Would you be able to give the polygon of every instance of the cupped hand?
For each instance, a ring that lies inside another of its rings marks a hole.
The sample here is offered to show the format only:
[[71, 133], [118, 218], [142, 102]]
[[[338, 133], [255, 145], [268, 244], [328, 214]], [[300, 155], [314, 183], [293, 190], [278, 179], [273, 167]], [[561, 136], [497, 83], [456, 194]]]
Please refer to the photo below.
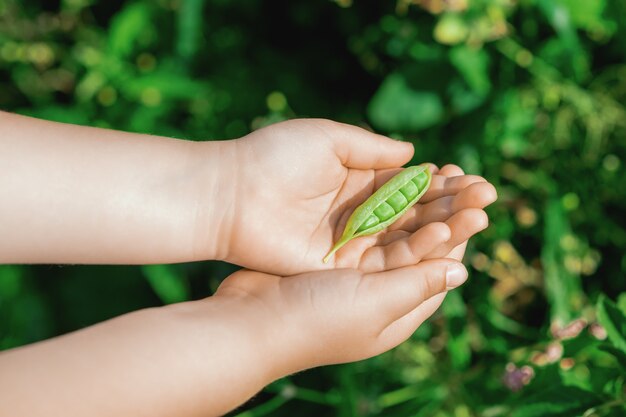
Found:
[[260, 271], [284, 275], [331, 268], [357, 268], [364, 272], [374, 272], [412, 265], [424, 259], [442, 257], [487, 226], [487, 217], [482, 209], [496, 199], [495, 188], [481, 177], [463, 174], [459, 167], [448, 165], [440, 170], [431, 164], [433, 178], [429, 190], [416, 205], [388, 230], [354, 240], [346, 245], [325, 265], [322, 260], [339, 236], [351, 212], [413, 157], [413, 148], [411, 144], [393, 140], [354, 126], [318, 119], [299, 119], [268, 126], [232, 143], [229, 177], [221, 204], [224, 208], [221, 240], [225, 249], [221, 259]]
[[240, 315], [250, 317], [242, 321], [252, 323], [259, 342], [259, 349], [268, 350], [268, 360], [274, 360], [270, 367], [277, 373], [272, 377], [277, 378], [289, 373], [316, 366], [360, 360], [377, 355], [396, 346], [408, 338], [439, 306], [446, 292], [461, 285], [467, 279], [467, 272], [462, 264], [452, 259], [433, 259], [411, 266], [383, 272], [367, 273], [354, 269], [338, 269], [312, 272], [285, 277], [246, 270], [236, 272], [225, 280], [216, 292], [215, 299], [234, 300]]

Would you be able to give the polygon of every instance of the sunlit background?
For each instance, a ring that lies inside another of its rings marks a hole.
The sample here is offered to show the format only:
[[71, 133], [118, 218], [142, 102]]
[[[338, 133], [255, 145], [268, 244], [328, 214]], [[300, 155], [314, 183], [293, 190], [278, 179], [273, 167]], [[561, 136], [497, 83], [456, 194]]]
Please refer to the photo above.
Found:
[[[626, 0], [427, 0], [373, 1], [281, 0], [277, 1], [177, 0], [0, 0], [0, 108], [46, 119], [199, 140], [236, 138], [267, 124], [294, 117], [325, 117], [366, 127], [416, 144], [415, 162], [457, 163], [470, 173], [482, 175], [497, 186], [500, 199], [490, 210], [491, 226], [471, 243], [466, 259], [471, 275], [469, 284], [449, 295], [441, 310], [406, 343], [385, 355], [358, 363], [311, 370], [274, 383], [238, 412], [245, 416], [485, 416], [625, 416], [626, 336], [626, 281], [626, 170]], [[0, 348], [6, 349], [55, 336], [135, 309], [208, 296], [235, 267], [215, 261], [181, 265], [140, 267], [62, 266], [0, 266]], [[603, 293], [617, 303], [598, 300]]]

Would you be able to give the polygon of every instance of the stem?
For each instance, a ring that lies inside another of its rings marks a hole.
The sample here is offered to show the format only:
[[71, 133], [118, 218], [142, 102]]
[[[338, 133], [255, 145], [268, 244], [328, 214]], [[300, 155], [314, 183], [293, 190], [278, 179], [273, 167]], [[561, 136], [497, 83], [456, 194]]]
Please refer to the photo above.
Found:
[[590, 417], [599, 413], [599, 411], [609, 409], [618, 406], [622, 406], [625, 404], [624, 400], [620, 399], [616, 399], [605, 403], [595, 407], [593, 407], [587, 410], [582, 416], [583, 417]]
[[325, 393], [315, 390], [291, 385], [287, 387], [267, 387], [265, 391], [269, 392], [280, 393], [286, 389], [290, 390], [289, 394], [290, 398], [320, 404], [331, 406], [339, 404], [341, 401], [341, 396], [334, 392]]
[[250, 410], [245, 411], [236, 415], [235, 417], [259, 417], [270, 413], [276, 410], [286, 403], [290, 398], [282, 395], [278, 395], [273, 398], [262, 404]]
[[348, 239], [344, 238], [340, 239], [324, 258], [322, 262], [327, 263], [332, 256], [334, 254], [350, 240], [350, 237], [346, 238]]

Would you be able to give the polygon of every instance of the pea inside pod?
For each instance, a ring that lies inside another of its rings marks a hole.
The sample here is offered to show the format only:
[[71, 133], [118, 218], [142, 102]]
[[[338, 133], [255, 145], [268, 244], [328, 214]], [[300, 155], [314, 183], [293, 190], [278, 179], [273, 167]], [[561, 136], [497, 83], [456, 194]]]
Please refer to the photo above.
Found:
[[424, 164], [406, 168], [393, 177], [376, 191], [363, 203], [356, 208], [349, 218], [341, 237], [326, 256], [323, 261], [327, 263], [331, 256], [349, 241], [357, 237], [374, 234], [389, 226], [397, 220], [422, 197], [430, 185], [432, 177], [430, 172]]

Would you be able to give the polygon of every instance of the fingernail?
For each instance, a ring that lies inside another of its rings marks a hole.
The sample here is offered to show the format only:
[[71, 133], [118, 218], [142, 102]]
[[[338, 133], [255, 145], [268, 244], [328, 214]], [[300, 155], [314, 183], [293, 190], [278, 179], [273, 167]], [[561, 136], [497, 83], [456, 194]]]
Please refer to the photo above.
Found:
[[467, 279], [468, 275], [467, 271], [463, 265], [457, 264], [452, 264], [447, 267], [446, 274], [446, 279], [447, 289], [452, 289], [457, 287], [463, 284]]

